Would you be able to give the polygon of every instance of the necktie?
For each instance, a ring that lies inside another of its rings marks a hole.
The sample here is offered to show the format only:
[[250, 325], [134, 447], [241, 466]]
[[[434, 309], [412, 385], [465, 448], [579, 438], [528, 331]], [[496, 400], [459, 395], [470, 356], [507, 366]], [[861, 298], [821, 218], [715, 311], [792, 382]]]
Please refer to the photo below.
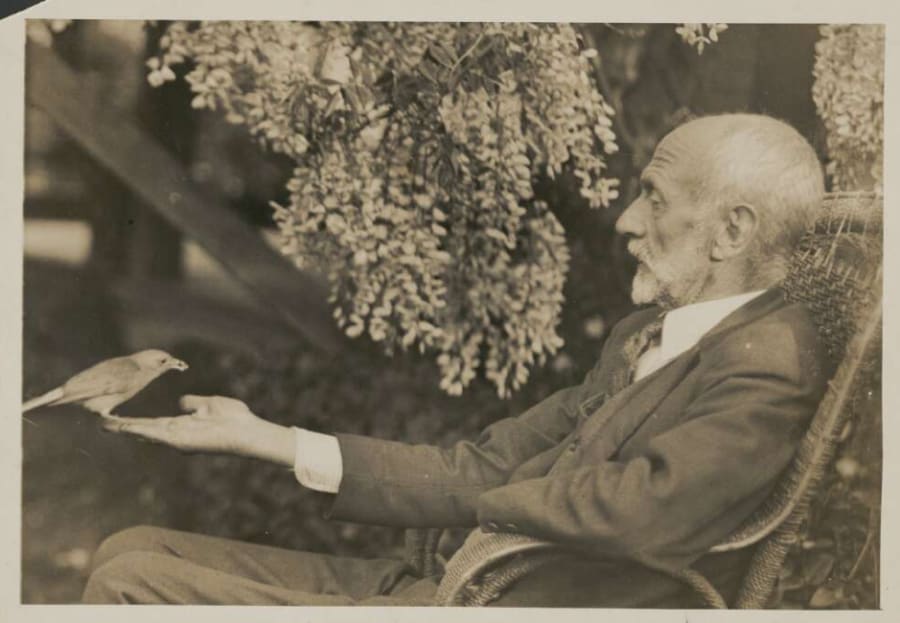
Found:
[[664, 313], [661, 314], [636, 333], [629, 337], [623, 346], [623, 353], [625, 364], [619, 376], [613, 393], [620, 391], [633, 382], [640, 358], [648, 349], [658, 344], [662, 332]]

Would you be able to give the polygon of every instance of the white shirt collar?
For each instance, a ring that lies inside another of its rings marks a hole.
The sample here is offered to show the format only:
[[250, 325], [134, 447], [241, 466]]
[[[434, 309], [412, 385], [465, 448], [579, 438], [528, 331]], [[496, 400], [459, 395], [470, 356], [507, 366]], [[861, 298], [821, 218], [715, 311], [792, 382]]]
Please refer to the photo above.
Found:
[[672, 359], [696, 345], [705, 334], [732, 312], [764, 292], [766, 290], [758, 290], [728, 297], [686, 305], [667, 312], [664, 318], [657, 361], [662, 364]]

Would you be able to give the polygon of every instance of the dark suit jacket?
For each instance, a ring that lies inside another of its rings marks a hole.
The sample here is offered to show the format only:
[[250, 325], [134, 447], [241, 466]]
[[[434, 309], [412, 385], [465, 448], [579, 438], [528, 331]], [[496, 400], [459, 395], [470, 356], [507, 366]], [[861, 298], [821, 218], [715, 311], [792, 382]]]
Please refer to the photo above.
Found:
[[[488, 427], [475, 442], [464, 442], [447, 449], [338, 434], [343, 460], [343, 478], [330, 515], [336, 519], [403, 527], [481, 526], [482, 530], [518, 532], [567, 545], [598, 560], [636, 561], [653, 569], [678, 570], [696, 561], [737, 527], [763, 501], [790, 460], [826, 385], [825, 357], [806, 309], [785, 302], [780, 289], [772, 289], [736, 310], [705, 335], [698, 344], [653, 373], [612, 396], [611, 388], [625, 367], [622, 349], [625, 340], [659, 314], [654, 308], [638, 311], [614, 326], [597, 364], [581, 385], [560, 390], [518, 417], [503, 419]], [[569, 573], [583, 576], [585, 571], [569, 567]]]

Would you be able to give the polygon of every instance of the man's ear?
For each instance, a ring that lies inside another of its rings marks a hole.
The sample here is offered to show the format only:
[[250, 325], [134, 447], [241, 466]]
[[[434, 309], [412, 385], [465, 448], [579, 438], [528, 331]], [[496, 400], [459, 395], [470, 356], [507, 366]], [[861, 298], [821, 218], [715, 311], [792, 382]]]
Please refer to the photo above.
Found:
[[729, 207], [723, 216], [723, 220], [713, 241], [711, 252], [712, 259], [716, 261], [722, 261], [742, 254], [752, 242], [757, 234], [759, 223], [759, 214], [755, 207], [749, 204], [739, 204]]

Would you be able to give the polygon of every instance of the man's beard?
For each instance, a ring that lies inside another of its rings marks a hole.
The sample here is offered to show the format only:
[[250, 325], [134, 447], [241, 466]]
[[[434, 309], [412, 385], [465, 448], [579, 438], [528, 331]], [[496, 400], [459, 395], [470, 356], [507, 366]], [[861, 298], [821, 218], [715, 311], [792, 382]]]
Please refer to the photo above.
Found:
[[654, 303], [665, 309], [673, 309], [696, 301], [709, 281], [710, 265], [706, 255], [699, 249], [688, 249], [684, 252], [669, 254], [669, 258], [655, 258], [644, 243], [633, 241], [628, 246], [629, 252], [638, 259], [639, 264], [633, 280], [631, 296], [634, 303], [638, 305]]

